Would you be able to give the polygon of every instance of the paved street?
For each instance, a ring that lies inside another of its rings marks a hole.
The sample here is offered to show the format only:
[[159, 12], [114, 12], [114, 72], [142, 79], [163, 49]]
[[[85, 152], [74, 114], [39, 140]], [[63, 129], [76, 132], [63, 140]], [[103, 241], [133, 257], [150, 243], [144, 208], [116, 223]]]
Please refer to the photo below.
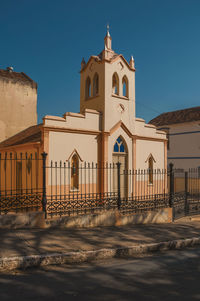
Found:
[[173, 251], [155, 256], [151, 257], [140, 258], [132, 260], [112, 260], [90, 264], [71, 266], [67, 265], [61, 266], [50, 266], [43, 269], [36, 269], [0, 274], [0, 300], [21, 300], [85, 300], [171, 300], [200, 300], [200, 287], [199, 283], [200, 269], [200, 248], [194, 249], [187, 249], [183, 251]]
[[180, 220], [175, 223], [167, 224], [154, 224], [138, 225], [130, 224], [125, 226], [115, 227], [79, 228], [81, 229], [71, 228], [67, 229], [58, 227], [47, 229], [14, 229], [10, 230], [4, 229], [0, 229], [0, 257], [20, 256], [38, 254], [44, 254], [48, 253], [78, 251], [82, 250], [85, 251], [96, 250], [104, 248], [111, 248], [130, 247], [135, 245], [160, 242], [181, 239], [191, 238], [200, 236], [200, 221], [182, 221]]

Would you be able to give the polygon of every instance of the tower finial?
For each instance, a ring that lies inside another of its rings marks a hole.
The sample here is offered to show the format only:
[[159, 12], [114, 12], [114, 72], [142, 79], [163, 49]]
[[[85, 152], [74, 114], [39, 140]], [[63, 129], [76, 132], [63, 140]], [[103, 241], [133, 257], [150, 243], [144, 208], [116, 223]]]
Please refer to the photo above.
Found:
[[108, 23], [107, 25], [107, 31], [106, 35], [104, 39], [104, 50], [112, 50], [111, 45], [111, 39], [112, 41], [109, 31], [110, 27]]
[[135, 62], [133, 56], [132, 54], [129, 62], [130, 67], [133, 69], [135, 69]]
[[81, 70], [85, 67], [86, 63], [84, 57], [83, 58], [81, 62]]
[[108, 23], [107, 26], [107, 36], [110, 37], [110, 32], [109, 34], [110, 27]]

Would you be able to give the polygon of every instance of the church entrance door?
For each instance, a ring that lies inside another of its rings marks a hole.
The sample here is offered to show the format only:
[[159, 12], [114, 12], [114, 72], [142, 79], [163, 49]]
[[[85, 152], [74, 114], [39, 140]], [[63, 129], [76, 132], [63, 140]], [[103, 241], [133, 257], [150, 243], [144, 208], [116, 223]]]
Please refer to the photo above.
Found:
[[121, 137], [118, 137], [114, 146], [114, 150], [112, 158], [115, 168], [114, 167], [113, 178], [113, 189], [115, 193], [116, 191], [117, 193], [118, 189], [117, 168], [116, 163], [120, 162], [120, 187], [121, 197], [124, 198], [128, 196], [128, 172], [128, 156], [127, 149], [124, 142]]

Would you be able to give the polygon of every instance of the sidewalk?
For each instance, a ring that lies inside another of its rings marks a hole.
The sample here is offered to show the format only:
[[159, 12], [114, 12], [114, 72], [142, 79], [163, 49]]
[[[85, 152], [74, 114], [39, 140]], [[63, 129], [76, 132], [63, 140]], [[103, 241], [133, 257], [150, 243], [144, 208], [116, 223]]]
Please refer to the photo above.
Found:
[[198, 218], [191, 221], [187, 218], [171, 224], [130, 225], [119, 227], [101, 227], [89, 229], [63, 229], [59, 228], [41, 229], [9, 230], [0, 229], [0, 257], [10, 257], [17, 256], [36, 255], [56, 253], [60, 253], [97, 250], [107, 248], [125, 248], [144, 244], [160, 242], [197, 237], [200, 237], [200, 216], [198, 222]]

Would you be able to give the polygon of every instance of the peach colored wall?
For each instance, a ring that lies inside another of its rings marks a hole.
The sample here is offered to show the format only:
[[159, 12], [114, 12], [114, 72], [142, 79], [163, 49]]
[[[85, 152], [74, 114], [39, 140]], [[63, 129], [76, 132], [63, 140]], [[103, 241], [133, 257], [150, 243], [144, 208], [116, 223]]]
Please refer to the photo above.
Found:
[[74, 150], [75, 148], [77, 151], [81, 158], [84, 162], [92, 162], [96, 163], [97, 161], [97, 135], [90, 135], [74, 133], [59, 132], [55, 132], [51, 131], [49, 134], [49, 154], [48, 158], [49, 160], [58, 161], [58, 163], [61, 159], [64, 163], [67, 161]]
[[166, 133], [163, 131], [158, 130], [154, 125], [149, 124], [145, 124], [145, 120], [144, 120], [140, 118], [136, 118], [135, 127], [135, 133], [136, 135], [146, 137], [150, 137], [160, 139], [166, 139]]
[[[144, 174], [139, 176], [138, 174], [137, 179], [139, 180], [135, 180], [133, 185], [131, 185], [130, 190], [131, 191], [133, 196], [146, 196], [147, 200], [149, 195], [150, 198], [153, 194], [163, 194], [168, 192], [166, 187], [167, 181], [167, 180], [164, 175], [165, 174], [158, 176], [160, 175], [154, 175], [153, 178], [153, 184], [149, 184], [148, 179], [148, 175], [146, 172], [144, 176]], [[145, 179], [144, 181], [138, 179], [142, 178]]]
[[0, 77], [0, 142], [8, 138], [30, 126], [37, 124], [37, 88], [27, 84], [12, 80], [6, 79]]
[[48, 115], [43, 118], [43, 124], [46, 126], [50, 127], [69, 128], [82, 130], [86, 130], [99, 131], [100, 115], [98, 111], [87, 109], [84, 113], [85, 114], [74, 113], [68, 112], [64, 114], [64, 117], [52, 116], [48, 116]]
[[63, 200], [65, 195], [67, 199], [68, 198], [73, 199], [73, 195], [75, 199], [76, 198], [78, 197], [80, 198], [84, 198], [84, 194], [93, 193], [97, 193], [97, 187], [96, 183], [92, 183], [88, 184], [79, 184], [79, 188], [76, 190], [71, 189], [71, 188], [70, 184], [62, 185], [51, 185], [47, 186], [47, 194], [50, 195], [54, 196], [54, 199], [56, 196], [58, 200], [61, 194]]
[[[22, 162], [22, 187], [23, 193], [27, 192], [30, 193], [32, 187], [33, 191], [42, 189], [42, 160], [35, 160], [35, 158], [41, 158], [39, 149], [30, 146], [29, 148], [25, 149], [22, 147], [20, 150], [19, 148], [14, 150], [13, 149], [7, 150], [7, 160], [5, 161], [6, 152], [0, 151], [1, 155], [0, 166], [0, 188], [2, 195], [4, 190], [7, 190], [8, 195], [12, 189], [13, 192], [17, 188], [16, 183], [17, 179], [16, 178], [17, 175], [16, 170], [16, 166], [17, 162]], [[29, 160], [32, 153], [32, 159], [29, 163]], [[10, 160], [10, 154], [12, 154], [12, 160]], [[16, 156], [17, 154], [17, 160], [15, 160]], [[22, 154], [22, 161], [21, 158], [21, 152]], [[26, 153], [27, 155], [27, 161], [26, 158]]]

